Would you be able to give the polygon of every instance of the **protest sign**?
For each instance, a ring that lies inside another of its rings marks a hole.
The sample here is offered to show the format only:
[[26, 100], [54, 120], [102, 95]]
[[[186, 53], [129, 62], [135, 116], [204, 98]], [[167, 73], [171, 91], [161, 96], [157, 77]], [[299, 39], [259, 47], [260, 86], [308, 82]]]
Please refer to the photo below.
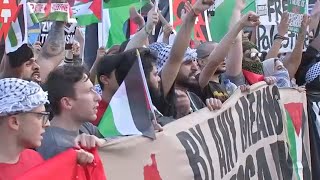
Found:
[[[65, 49], [67, 50], [72, 49], [72, 45], [74, 41], [75, 37], [76, 29], [76, 24], [66, 24], [65, 27]], [[42, 45], [43, 45], [47, 38], [53, 22], [41, 22], [41, 29], [40, 33], [38, 37], [38, 41], [40, 41]]]
[[40, 22], [45, 21], [59, 21], [70, 22], [75, 20], [73, 19], [71, 19], [70, 16], [71, 12], [70, 11], [70, 7], [69, 3], [53, 3], [49, 2], [43, 3], [38, 3], [28, 2], [28, 6], [33, 14]]
[[260, 20], [261, 24], [266, 25], [277, 25], [277, 22], [280, 22], [282, 13], [287, 10], [287, 5], [286, 1], [280, 0], [257, 0], [256, 3], [256, 12], [259, 16], [260, 14]]
[[163, 132], [158, 133], [155, 141], [140, 137], [127, 137], [112, 141], [98, 151], [103, 162], [107, 179], [120, 179], [151, 180], [171, 179], [178, 180], [195, 179], [199, 180], [204, 179], [233, 179], [311, 179], [308, 122], [307, 123], [306, 95], [295, 90], [289, 89], [278, 90], [276, 86], [266, 86], [263, 82], [252, 86], [250, 93], [242, 94], [239, 89], [224, 104], [223, 109], [216, 112], [211, 112], [206, 109], [201, 110], [165, 126]]
[[[205, 11], [198, 16], [195, 23], [193, 32], [192, 33], [192, 39], [197, 40], [201, 42], [211, 41], [211, 33], [210, 33], [208, 17], [207, 11]], [[169, 1], [170, 13], [170, 22], [173, 26], [177, 33], [178, 32], [182, 24], [182, 13], [181, 13], [184, 8], [184, 4], [188, 1], [192, 4], [193, 4], [197, 1], [195, 0], [171, 0]]]
[[[288, 10], [288, 5], [289, 1], [293, 2], [293, 0], [256, 0], [256, 12], [260, 17], [261, 25], [257, 29], [257, 45], [260, 52], [268, 52], [273, 44], [274, 36], [278, 33], [277, 28], [277, 24], [280, 23], [281, 17], [283, 12]], [[280, 53], [288, 52], [292, 52], [295, 46], [298, 35], [299, 30], [293, 28], [293, 25], [301, 27], [301, 20], [299, 24], [298, 24], [296, 19], [294, 19], [293, 13], [289, 14], [290, 22], [289, 26], [291, 27], [290, 31], [284, 36], [289, 38], [288, 40], [284, 40], [280, 49]], [[304, 51], [309, 44], [308, 36], [306, 36], [304, 44]], [[305, 3], [301, 11], [306, 12], [307, 7]], [[307, 0], [298, 0], [303, 1], [308, 2]], [[291, 10], [294, 6], [290, 6]]]
[[307, 4], [307, 0], [288, 0], [288, 4], [289, 20], [289, 31], [298, 33], [300, 29], [302, 20], [303, 20], [303, 15], [307, 12], [306, 10]]
[[[274, 39], [274, 38], [278, 32], [277, 27], [276, 25], [259, 25], [259, 26], [257, 29], [257, 42], [258, 50], [261, 52], [268, 52], [269, 50], [272, 46]], [[288, 40], [283, 40], [282, 45], [279, 52], [281, 53], [288, 52], [292, 52], [292, 51], [294, 48], [298, 37], [298, 33], [292, 32], [287, 32], [289, 33], [285, 36], [288, 37]], [[309, 40], [307, 34], [306, 37], [304, 41], [304, 49], [306, 49], [309, 44]]]

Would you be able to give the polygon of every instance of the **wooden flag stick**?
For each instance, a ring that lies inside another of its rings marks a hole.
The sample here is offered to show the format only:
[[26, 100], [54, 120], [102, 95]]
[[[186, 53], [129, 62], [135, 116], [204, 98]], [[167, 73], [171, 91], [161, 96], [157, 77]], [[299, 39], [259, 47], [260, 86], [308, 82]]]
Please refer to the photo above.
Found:
[[[155, 6], [154, 4], [155, 12], [158, 12], [158, 5], [159, 1], [158, 3], [159, 0], [155, 0]], [[155, 35], [156, 25], [154, 25], [153, 28], [152, 35]]]

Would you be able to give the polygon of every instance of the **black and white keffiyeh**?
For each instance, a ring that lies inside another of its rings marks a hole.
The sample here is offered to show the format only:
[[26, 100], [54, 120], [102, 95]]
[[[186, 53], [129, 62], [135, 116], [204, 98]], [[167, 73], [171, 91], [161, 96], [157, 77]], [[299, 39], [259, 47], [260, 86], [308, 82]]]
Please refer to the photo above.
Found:
[[320, 74], [320, 62], [318, 62], [315, 64], [307, 71], [305, 79], [307, 84], [310, 83], [317, 78]]
[[[169, 58], [170, 53], [172, 46], [170, 45], [166, 45], [165, 43], [161, 43], [157, 42], [150, 45], [149, 48], [154, 51], [157, 52], [157, 68], [158, 72], [160, 72], [165, 64]], [[192, 49], [188, 47], [184, 55], [183, 61], [197, 60], [197, 56], [196, 49]]]
[[15, 78], [5, 78], [0, 80], [0, 116], [5, 116], [9, 114], [13, 114], [19, 112], [26, 112], [30, 111], [35, 108], [48, 102], [48, 93], [43, 91], [43, 90], [37, 83]]
[[155, 42], [151, 44], [147, 47], [151, 50], [157, 52], [157, 53], [161, 51], [161, 49], [167, 46], [167, 44], [162, 42]]

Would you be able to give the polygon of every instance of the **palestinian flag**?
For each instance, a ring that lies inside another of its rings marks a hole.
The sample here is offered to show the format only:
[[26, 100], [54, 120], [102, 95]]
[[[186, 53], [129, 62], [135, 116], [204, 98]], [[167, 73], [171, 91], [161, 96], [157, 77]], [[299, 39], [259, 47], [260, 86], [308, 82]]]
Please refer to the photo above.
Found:
[[45, 21], [56, 21], [71, 22], [72, 20], [70, 17], [72, 16], [72, 12], [69, 3], [51, 3], [51, 0], [50, 0], [46, 3], [28, 3], [28, 4], [33, 12], [34, 12], [34, 14], [40, 22]]
[[78, 25], [83, 26], [89, 25], [95, 23], [97, 23], [101, 21], [102, 7], [102, 0], [76, 0], [73, 7], [72, 6], [73, 17], [76, 18]]
[[102, 9], [114, 8], [126, 6], [139, 2], [141, 0], [76, 0], [73, 7], [72, 6], [73, 17], [76, 18], [78, 25], [83, 26], [89, 25], [95, 23], [97, 23], [101, 21], [102, 11]]
[[11, 0], [1, 0], [0, 3], [1, 10], [0, 23], [0, 40], [1, 40], [3, 36], [5, 38], [7, 35], [11, 25], [12, 21], [16, 20], [18, 14], [21, 7], [18, 7], [17, 4], [19, 4], [19, 1]]
[[102, 26], [99, 27], [99, 34], [102, 34], [103, 41], [101, 44], [105, 45], [107, 47], [112, 47], [113, 45], [120, 44], [123, 42], [127, 40], [126, 35], [126, 29], [125, 31], [124, 25], [127, 21], [129, 19], [130, 15], [129, 11], [131, 7], [136, 7], [134, 8], [139, 9], [145, 5], [148, 1], [148, 0], [110, 0], [104, 3], [103, 11]]
[[155, 139], [155, 134], [154, 129], [152, 124], [152, 120], [154, 116], [153, 112], [153, 107], [145, 79], [145, 77], [140, 58], [139, 54], [137, 60], [133, 65], [127, 75], [124, 81], [114, 95], [111, 100], [108, 107], [104, 113], [99, 124], [98, 128], [101, 134], [105, 137], [112, 137], [126, 135], [143, 135], [150, 138]]
[[306, 132], [303, 132], [303, 123], [307, 123], [307, 120], [304, 114], [303, 103], [289, 103], [284, 105], [285, 106], [287, 121], [287, 130], [289, 147], [289, 151], [292, 161], [292, 166], [293, 172], [297, 178], [298, 179], [310, 179], [310, 177], [308, 178], [304, 177], [304, 171], [305, 171], [304, 167], [308, 166], [306, 158], [306, 153], [304, 147], [303, 140], [302, 142], [303, 137], [301, 136]]
[[32, 10], [30, 10], [28, 5], [27, 4], [26, 0], [22, 0], [19, 5], [18, 8], [17, 18], [11, 23], [10, 29], [7, 36], [5, 40], [5, 43], [6, 53], [14, 52], [15, 51], [23, 44], [29, 43], [28, 42], [28, 27], [32, 27], [35, 23], [39, 23], [38, 22], [37, 18], [33, 15]]
[[128, 6], [136, 3], [143, 2], [148, 2], [145, 0], [104, 0], [104, 8], [115, 8], [119, 7]]
[[129, 9], [133, 6], [137, 8], [141, 8], [148, 0], [103, 0], [77, 0], [72, 8], [73, 16], [77, 21], [79, 26], [84, 26], [100, 22], [103, 22], [99, 26], [99, 33], [101, 36], [99, 46], [105, 46], [110, 47], [116, 44], [120, 44], [126, 40], [126, 35], [124, 29], [124, 25], [129, 17]]

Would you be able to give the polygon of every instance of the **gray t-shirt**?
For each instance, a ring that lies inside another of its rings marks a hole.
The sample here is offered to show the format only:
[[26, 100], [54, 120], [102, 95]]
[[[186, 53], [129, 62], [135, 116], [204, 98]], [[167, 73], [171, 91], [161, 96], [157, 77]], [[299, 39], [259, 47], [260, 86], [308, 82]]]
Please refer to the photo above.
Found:
[[47, 128], [46, 127], [46, 131], [43, 135], [43, 138], [41, 146], [36, 150], [41, 154], [44, 159], [48, 159], [70, 148], [74, 147], [74, 141], [75, 139], [78, 135], [83, 133], [97, 136], [98, 138], [102, 137], [96, 126], [88, 122], [85, 122], [81, 127], [79, 131], [80, 132], [74, 131], [69, 131], [62, 128], [51, 126]]

